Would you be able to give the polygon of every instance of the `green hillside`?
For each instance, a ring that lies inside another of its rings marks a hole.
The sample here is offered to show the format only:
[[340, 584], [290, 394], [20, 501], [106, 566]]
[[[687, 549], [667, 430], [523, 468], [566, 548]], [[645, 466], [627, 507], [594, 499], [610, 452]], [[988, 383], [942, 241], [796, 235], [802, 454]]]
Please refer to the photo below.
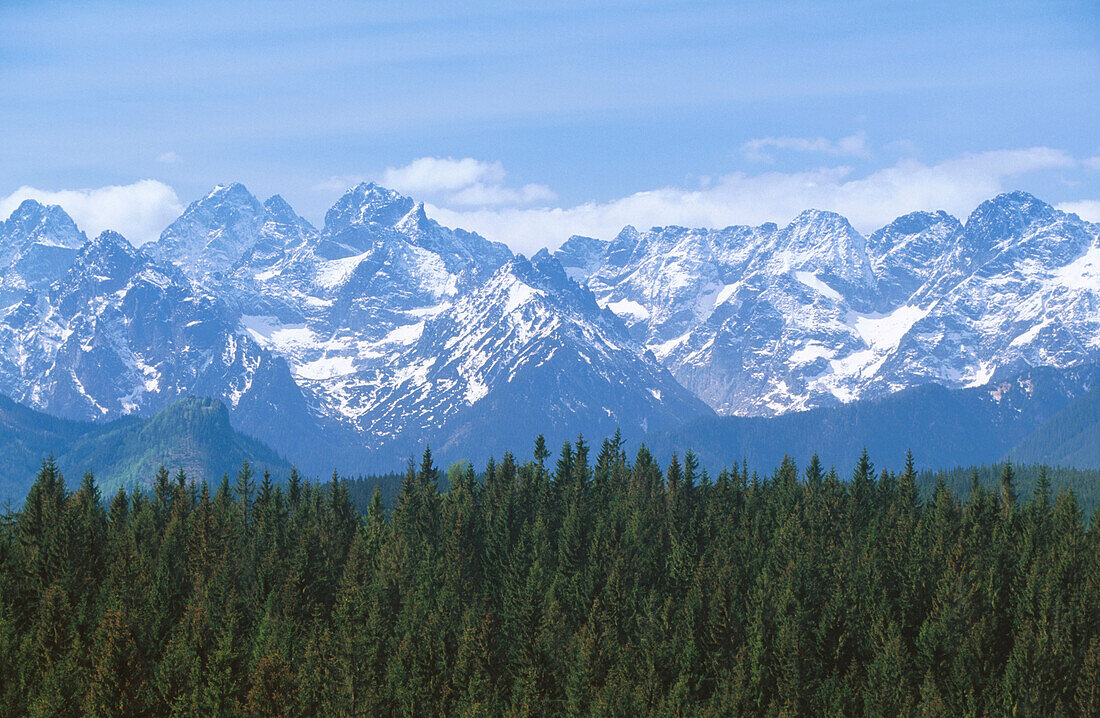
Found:
[[277, 475], [288, 473], [289, 465], [270, 447], [233, 429], [225, 406], [217, 400], [185, 397], [148, 419], [130, 417], [103, 424], [69, 421], [40, 413], [0, 396], [0, 499], [20, 503], [44, 458], [52, 455], [70, 485], [76, 485], [84, 471], [93, 471], [105, 496], [121, 488], [146, 484], [157, 468], [163, 464], [174, 472], [182, 468], [193, 479], [216, 481], [225, 473], [234, 473], [244, 460], [252, 461], [259, 473], [266, 469]]

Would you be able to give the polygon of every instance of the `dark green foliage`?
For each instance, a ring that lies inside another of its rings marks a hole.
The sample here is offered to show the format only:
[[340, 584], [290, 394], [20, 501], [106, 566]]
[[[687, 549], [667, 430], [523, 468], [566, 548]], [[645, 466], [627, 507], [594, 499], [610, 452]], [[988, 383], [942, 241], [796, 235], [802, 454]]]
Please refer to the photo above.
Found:
[[[1053, 494], [1060, 491], [1072, 491], [1083, 512], [1084, 518], [1089, 519], [1100, 504], [1100, 471], [1046, 466], [1033, 464], [1012, 464], [1016, 494], [1025, 499], [1032, 495], [1040, 482], [1040, 476], [1045, 475], [1047, 491]], [[964, 497], [968, 495], [976, 470], [981, 485], [986, 489], [1000, 492], [1000, 482], [1005, 464], [989, 464], [976, 467], [958, 468], [947, 471], [932, 472], [928, 471], [922, 472], [917, 476], [916, 482], [922, 497], [928, 498], [941, 478], [953, 495]]]
[[217, 399], [183, 398], [148, 419], [128, 417], [102, 424], [64, 420], [40, 413], [0, 396], [0, 469], [5, 477], [0, 483], [0, 500], [20, 501], [27, 493], [28, 483], [42, 457], [52, 452], [58, 465], [77, 478], [87, 471], [94, 470], [101, 488], [110, 495], [122, 487], [148, 486], [158, 467], [164, 465], [174, 471], [181, 469], [194, 477], [206, 477], [213, 480], [228, 471], [235, 471], [244, 459], [254, 463], [259, 470], [271, 469], [284, 478], [291, 468], [276, 452], [261, 442], [237, 432], [231, 427], [227, 408]]
[[468, 463], [440, 471], [428, 451], [401, 476], [310, 482], [293, 473], [282, 485], [246, 464], [213, 488], [161, 469], [150, 474], [147, 491], [117, 492], [105, 504], [90, 474], [70, 493], [54, 462], [44, 462], [20, 512], [0, 516], [0, 715], [383, 715], [534, 716], [597, 715], [1094, 716], [1100, 711], [1100, 524], [1086, 519], [1064, 472], [1005, 465], [943, 475], [918, 475], [909, 456], [900, 474], [879, 470], [864, 450], [846, 482], [815, 458], [802, 470], [787, 458], [767, 477], [736, 466], [711, 478], [690, 451], [661, 467], [643, 445], [630, 460], [618, 435], [591, 448], [583, 439], [564, 445], [554, 460], [541, 440], [529, 462], [507, 454], [477, 475]]

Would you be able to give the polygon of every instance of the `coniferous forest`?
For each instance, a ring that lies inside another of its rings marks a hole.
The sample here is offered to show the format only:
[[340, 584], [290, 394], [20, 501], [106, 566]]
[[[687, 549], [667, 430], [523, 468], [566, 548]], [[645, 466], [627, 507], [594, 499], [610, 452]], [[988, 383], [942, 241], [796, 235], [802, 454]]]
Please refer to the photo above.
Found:
[[44, 464], [21, 510], [0, 525], [0, 714], [5, 716], [302, 715], [360, 716], [753, 715], [921, 716], [1100, 715], [1100, 520], [1086, 521], [1072, 492], [1053, 494], [1044, 474], [1029, 494], [1018, 496], [1011, 465], [1005, 467], [994, 490], [976, 481], [964, 496], [941, 481], [930, 494], [920, 494], [911, 457], [902, 472], [876, 472], [865, 451], [849, 475], [787, 460], [766, 477], [739, 466], [708, 477], [691, 454], [660, 467], [644, 447], [629, 457], [617, 438], [595, 449], [578, 440], [553, 457], [540, 440], [530, 461], [507, 455], [478, 472], [462, 463], [440, 472], [427, 452], [404, 476], [389, 506], [378, 490], [362, 515], [345, 480], [276, 482], [248, 468], [212, 487], [160, 470], [151, 489], [101, 497], [90, 474], [71, 493], [51, 461]]

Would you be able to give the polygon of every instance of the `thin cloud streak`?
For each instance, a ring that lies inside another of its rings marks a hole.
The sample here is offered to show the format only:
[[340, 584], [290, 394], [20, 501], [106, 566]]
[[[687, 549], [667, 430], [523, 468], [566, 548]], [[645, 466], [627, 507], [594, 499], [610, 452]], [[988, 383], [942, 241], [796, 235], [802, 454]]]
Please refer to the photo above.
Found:
[[506, 173], [500, 161], [487, 162], [468, 157], [459, 159], [432, 157], [421, 157], [402, 167], [390, 167], [383, 172], [380, 181], [384, 185], [426, 201], [434, 201], [446, 206], [485, 207], [518, 206], [553, 201], [557, 195], [547, 186], [528, 183], [518, 188], [506, 185]]
[[775, 162], [770, 150], [790, 151], [804, 153], [819, 153], [837, 156], [870, 157], [871, 153], [865, 132], [861, 131], [852, 135], [841, 138], [835, 141], [820, 137], [815, 138], [797, 137], [768, 137], [749, 140], [741, 146], [742, 153], [751, 161], [768, 163]]

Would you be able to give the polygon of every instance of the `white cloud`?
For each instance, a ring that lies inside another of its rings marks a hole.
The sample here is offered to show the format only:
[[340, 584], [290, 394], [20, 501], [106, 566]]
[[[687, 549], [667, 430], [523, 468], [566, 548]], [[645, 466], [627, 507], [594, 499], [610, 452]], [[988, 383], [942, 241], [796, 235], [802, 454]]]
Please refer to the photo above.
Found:
[[490, 184], [497, 185], [503, 182], [505, 173], [500, 162], [485, 162], [470, 158], [457, 159], [447, 158], [423, 157], [414, 160], [407, 165], [397, 168], [390, 167], [383, 173], [382, 184], [410, 194], [428, 194], [443, 191], [453, 191], [463, 189], [476, 184]]
[[1061, 203], [1056, 206], [1059, 210], [1069, 213], [1074, 213], [1086, 221], [1100, 223], [1100, 200], [1080, 200], [1076, 201], [1069, 201]]
[[[673, 224], [700, 227], [719, 227], [734, 224], [786, 223], [807, 207], [837, 211], [866, 233], [909, 211], [943, 209], [963, 218], [979, 203], [1010, 188], [1012, 179], [1034, 171], [1069, 168], [1081, 165], [1062, 150], [1038, 147], [963, 155], [930, 165], [906, 158], [889, 167], [858, 175], [846, 165], [795, 172], [734, 173], [707, 179], [696, 187], [663, 187], [607, 201], [568, 206], [531, 206], [553, 202], [555, 194], [543, 185], [508, 186], [501, 164], [477, 161], [422, 158], [402, 168], [392, 168], [382, 175], [398, 189], [426, 201], [429, 214], [446, 225], [473, 230], [528, 254], [542, 247], [557, 247], [572, 233], [611, 238], [627, 223], [643, 228]], [[173, 188], [159, 181], [145, 180], [128, 185], [92, 189], [49, 191], [24, 186], [0, 200], [0, 218], [5, 218], [26, 198], [61, 205], [90, 236], [114, 228], [138, 246], [153, 239], [184, 210]], [[1058, 205], [1091, 221], [1100, 221], [1100, 200], [1081, 200]], [[362, 178], [343, 176], [332, 178], [313, 189], [344, 190]], [[441, 170], [439, 177], [430, 177], [432, 167]]]
[[774, 159], [768, 150], [780, 150], [798, 152], [820, 153], [839, 156], [869, 157], [870, 153], [866, 135], [862, 130], [855, 134], [841, 138], [835, 141], [820, 137], [815, 138], [793, 137], [770, 137], [753, 139], [746, 142], [741, 146], [742, 153], [752, 161], [771, 163]]
[[1095, 156], [1083, 160], [1082, 163], [1085, 166], [1091, 169], [1100, 170], [1100, 156]]
[[90, 189], [50, 191], [24, 186], [0, 200], [0, 216], [7, 218], [24, 199], [34, 199], [44, 204], [60, 204], [86, 234], [94, 236], [107, 229], [117, 231], [137, 246], [157, 238], [162, 230], [182, 213], [183, 207], [173, 189], [164, 183], [154, 180], [142, 180], [128, 185]]
[[486, 162], [471, 158], [455, 159], [451, 158], [421, 157], [402, 167], [386, 169], [382, 174], [381, 184], [426, 201], [435, 201], [449, 206], [482, 207], [520, 206], [552, 201], [557, 195], [545, 185], [527, 184], [517, 188], [505, 185], [506, 174], [500, 162]]
[[182, 162], [182, 157], [174, 151], [169, 151], [161, 154], [156, 158], [158, 162], [165, 164], [174, 164]]
[[532, 252], [544, 246], [556, 247], [572, 233], [611, 238], [627, 223], [643, 228], [672, 224], [700, 227], [720, 227], [734, 224], [785, 223], [806, 208], [838, 211], [862, 231], [869, 232], [910, 211], [943, 209], [963, 218], [981, 202], [1009, 189], [1008, 180], [1033, 171], [1073, 167], [1077, 162], [1062, 150], [1034, 148], [968, 154], [930, 165], [909, 159], [858, 177], [850, 167], [830, 167], [798, 172], [735, 173], [715, 178], [701, 188], [664, 187], [601, 203], [588, 203], [571, 207], [458, 207], [441, 202], [428, 206], [429, 214], [444, 224], [475, 230], [489, 238], [506, 242], [517, 251]]
[[547, 202], [556, 199], [556, 194], [544, 185], [528, 184], [516, 189], [498, 185], [488, 185], [481, 183], [475, 183], [448, 196], [449, 203], [466, 206], [484, 206], [527, 205], [538, 202]]

